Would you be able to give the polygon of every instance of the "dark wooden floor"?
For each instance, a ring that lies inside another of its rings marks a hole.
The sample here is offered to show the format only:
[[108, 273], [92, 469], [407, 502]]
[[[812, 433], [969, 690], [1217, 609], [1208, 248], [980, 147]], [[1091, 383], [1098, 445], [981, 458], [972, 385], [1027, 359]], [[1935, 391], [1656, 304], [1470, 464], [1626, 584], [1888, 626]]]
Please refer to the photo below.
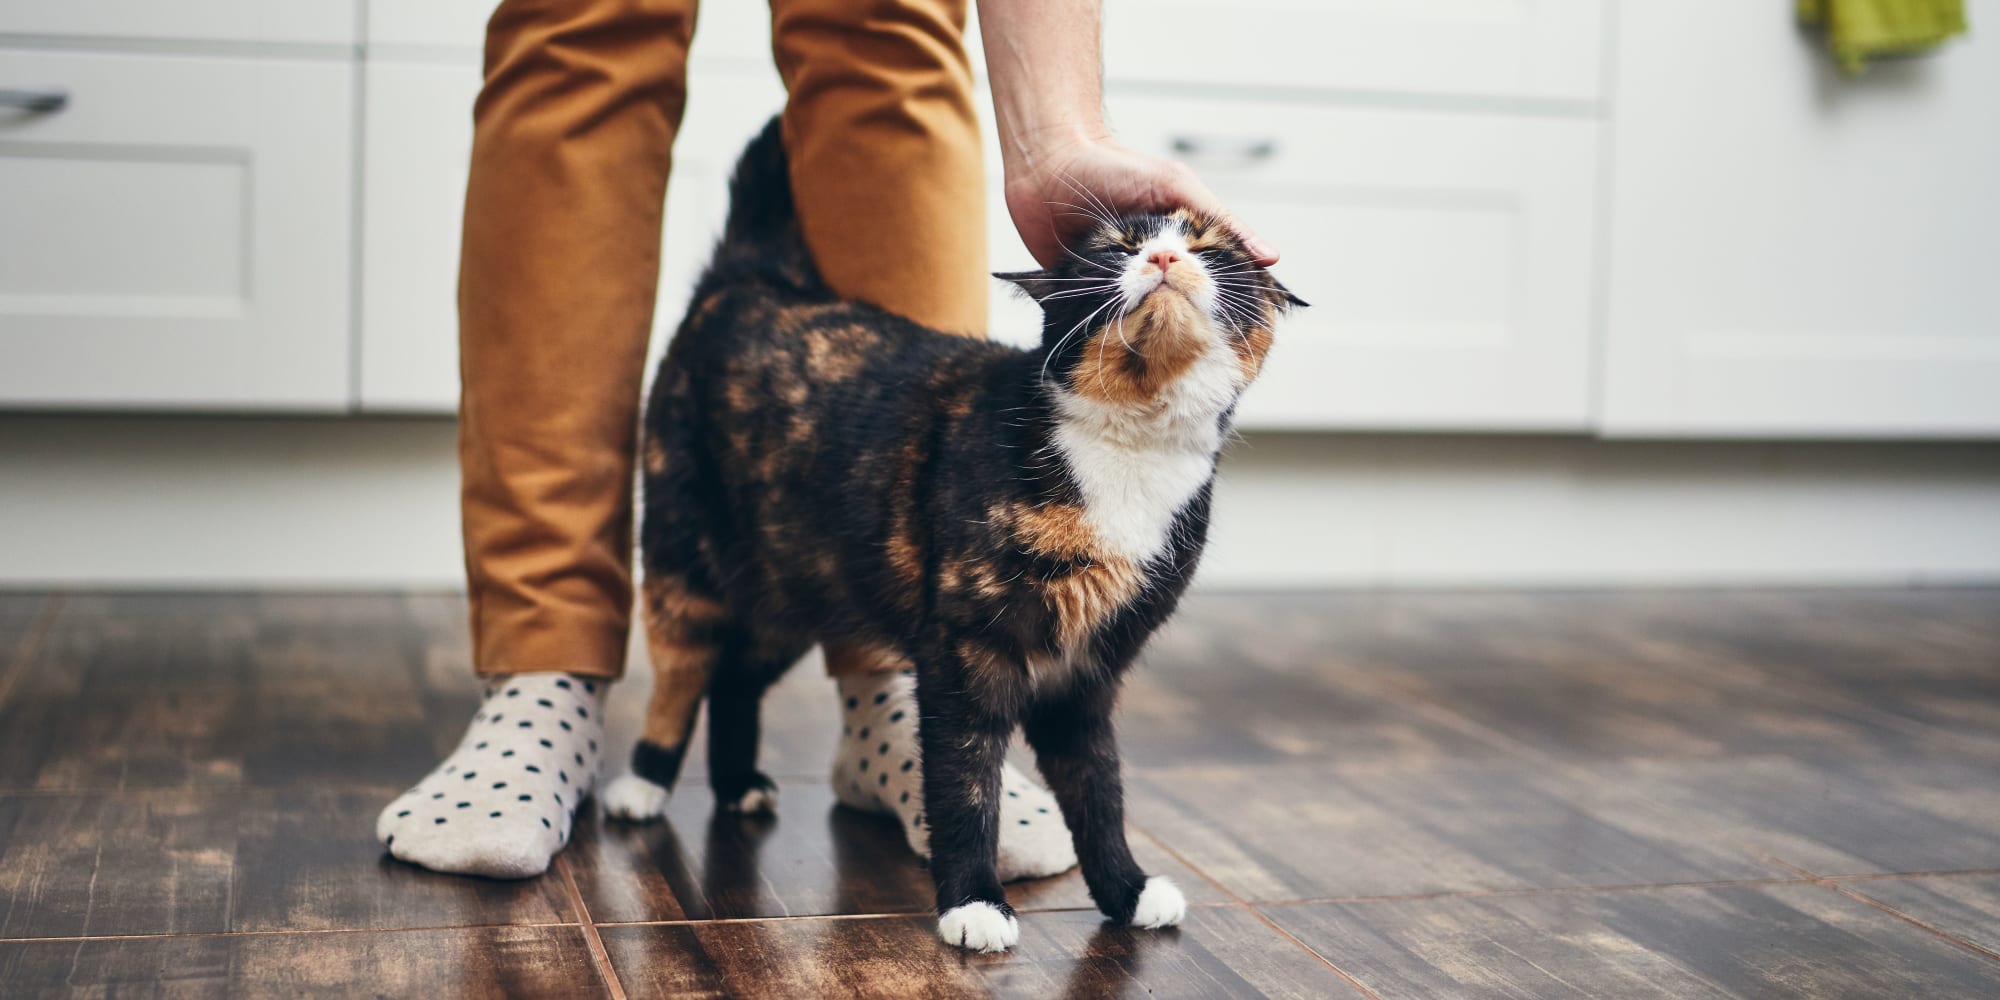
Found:
[[[375, 811], [452, 744], [475, 703], [455, 597], [0, 595], [0, 998], [50, 995], [871, 995], [1445, 997], [2000, 997], [2000, 590], [1927, 592], [1200, 597], [1156, 644], [1122, 707], [1135, 845], [1146, 864], [1181, 881], [1193, 906], [1181, 930], [1149, 934], [1102, 926], [1075, 875], [1015, 887], [1023, 944], [1010, 956], [962, 956], [932, 939], [927, 874], [905, 853], [893, 823], [834, 809], [822, 772], [839, 723], [817, 667], [797, 671], [772, 696], [766, 761], [785, 789], [775, 821], [715, 818], [697, 758], [668, 824], [632, 829], [590, 818], [548, 877], [503, 884], [434, 875], [388, 861], [370, 836]], [[618, 736], [629, 741], [643, 696], [636, 681], [614, 690]]]

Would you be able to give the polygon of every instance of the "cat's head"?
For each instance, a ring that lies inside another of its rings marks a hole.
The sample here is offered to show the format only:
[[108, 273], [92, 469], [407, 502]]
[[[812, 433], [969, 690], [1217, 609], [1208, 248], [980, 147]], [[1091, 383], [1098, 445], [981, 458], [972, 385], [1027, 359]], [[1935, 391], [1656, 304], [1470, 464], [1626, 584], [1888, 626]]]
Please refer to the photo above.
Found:
[[1064, 259], [1051, 269], [995, 275], [1015, 284], [1042, 305], [1045, 317], [1043, 345], [1048, 355], [1043, 377], [1061, 389], [1105, 402], [1142, 405], [1155, 402], [1182, 380], [1225, 373], [1231, 390], [1240, 393], [1258, 373], [1271, 344], [1273, 324], [1289, 309], [1306, 305], [1253, 259], [1230, 229], [1216, 221], [1183, 209], [1169, 214], [1134, 215], [1103, 222], [1066, 246]]

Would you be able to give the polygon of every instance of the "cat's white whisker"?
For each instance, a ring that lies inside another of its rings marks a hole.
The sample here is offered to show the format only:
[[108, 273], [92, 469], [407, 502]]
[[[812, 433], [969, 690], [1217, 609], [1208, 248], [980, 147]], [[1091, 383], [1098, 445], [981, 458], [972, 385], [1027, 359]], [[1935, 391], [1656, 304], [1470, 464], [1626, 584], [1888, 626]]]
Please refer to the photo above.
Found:
[[1088, 207], [1066, 202], [1045, 201], [1044, 205], [1065, 207], [1077, 210], [1074, 214], [1079, 214], [1091, 219], [1105, 226], [1115, 226], [1115, 222], [1098, 211]]
[[1107, 226], [1113, 226], [1117, 225], [1110, 219], [1117, 214], [1100, 198], [1079, 183], [1066, 171], [1066, 170], [1058, 172], [1057, 177], [1068, 187], [1103, 212], [1106, 217], [1104, 221]]

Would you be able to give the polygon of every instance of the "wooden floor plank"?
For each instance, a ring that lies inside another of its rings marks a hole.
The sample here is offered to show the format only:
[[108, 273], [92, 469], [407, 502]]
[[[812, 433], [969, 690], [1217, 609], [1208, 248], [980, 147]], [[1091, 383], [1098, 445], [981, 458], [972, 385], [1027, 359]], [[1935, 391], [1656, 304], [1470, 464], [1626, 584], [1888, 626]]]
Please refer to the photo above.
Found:
[[[930, 913], [935, 902], [931, 874], [908, 848], [895, 821], [839, 807], [824, 782], [784, 781], [776, 818], [742, 817], [715, 811], [709, 790], [699, 783], [676, 794], [664, 824], [634, 825], [602, 819], [584, 823], [568, 856], [590, 914], [599, 921], [640, 921], [875, 913]], [[1093, 907], [1078, 871], [1007, 886], [1010, 903], [1021, 910]], [[1221, 901], [1224, 897], [1146, 838], [1131, 837], [1135, 855], [1149, 871], [1176, 879], [1194, 902]]]
[[40, 617], [45, 606], [52, 598], [47, 594], [13, 591], [0, 591], [0, 670], [4, 668]]
[[1859, 753], [1850, 757], [1812, 760], [1766, 756], [1700, 761], [1630, 762], [1593, 768], [1577, 779], [1595, 790], [1599, 808], [1610, 810], [1657, 809], [1676, 817], [1689, 832], [1825, 876], [2000, 869], [2000, 767], [1983, 760], [1938, 756], [1893, 758]]
[[387, 792], [305, 788], [287, 791], [162, 789], [0, 796], [0, 938], [13, 938], [554, 923], [575, 919], [561, 890], [553, 881], [498, 882], [429, 873], [389, 860], [367, 826]]
[[[1975, 736], [2000, 750], [2000, 599], [1991, 591], [1942, 591], [1914, 601], [1899, 592], [1773, 593], [1419, 594], [1257, 598], [1274, 618], [1253, 646], [1274, 662], [1264, 669], [1313, 677], [1329, 691], [1387, 699], [1389, 714], [1461, 719], [1494, 748], [1531, 751], [1561, 761], [1700, 759], [1757, 754], [1828, 756], [1964, 753]], [[1194, 623], [1211, 634], [1223, 627], [1199, 604], [1176, 627]], [[1284, 627], [1296, 604], [1319, 608], [1319, 621]], [[1286, 694], [1325, 710], [1330, 700], [1297, 686]], [[1248, 597], [1223, 602], [1239, 614]], [[1271, 686], [1260, 677], [1252, 690]]]
[[1843, 890], [1890, 907], [1915, 920], [2000, 958], [2000, 875], [1981, 875], [1925, 878], [1873, 879], [1842, 883]]
[[461, 693], [448, 721], [425, 711], [431, 698], [416, 669], [422, 641], [398, 599], [390, 596], [273, 597], [172, 595], [87, 595], [67, 597], [0, 709], [0, 789], [89, 790], [141, 787], [289, 787], [309, 783], [389, 785], [411, 781], [435, 762], [437, 732], [456, 730], [470, 714], [474, 689], [468, 676], [453, 681]]
[[1440, 764], [1432, 767], [1348, 768], [1326, 765], [1184, 768], [1148, 773], [1134, 780], [1129, 796], [1134, 819], [1195, 866], [1248, 900], [1357, 897], [1489, 890], [1694, 882], [1785, 877], [1791, 873], [1730, 844], [1726, 836], [1635, 800], [1602, 801], [1595, 785], [1510, 762]]
[[1384, 999], [1613, 997], [1634, 1000], [1678, 998], [1862, 997], [1987, 998], [2000, 994], [2000, 964], [1820, 885], [1718, 887], [1267, 907], [1265, 913]]
[[157, 995], [184, 998], [265, 996], [345, 998], [360, 996], [477, 998], [492, 997], [587, 997], [607, 995], [577, 927], [509, 927], [370, 933], [199, 936], [71, 941], [0, 941], [0, 995], [12, 999]]
[[[929, 879], [892, 824], [833, 807], [824, 772], [840, 726], [832, 688], [815, 660], [796, 668], [766, 702], [764, 764], [784, 788], [775, 821], [715, 816], [697, 749], [666, 824], [633, 828], [586, 816], [567, 861], [632, 995], [844, 992], [1341, 996], [1351, 989], [1332, 968], [1231, 900], [1341, 899], [1264, 911], [1382, 996], [1948, 996], [1992, 994], [2000, 893], [1992, 875], [1881, 879], [1883, 873], [2000, 869], [2000, 590], [1952, 591], [1195, 595], [1136, 672], [1120, 714], [1141, 863], [1178, 879], [1196, 904], [1186, 929], [1157, 936], [1101, 927], [1076, 874], [1010, 888], [1024, 915], [1024, 948], [1012, 957], [962, 957], [931, 939]], [[344, 994], [350, 992], [559, 995], [600, 989], [565, 886], [552, 879], [507, 884], [431, 874], [388, 860], [371, 836], [375, 810], [449, 750], [475, 703], [462, 597], [449, 595], [81, 594], [0, 594], [0, 650], [32, 628], [38, 640], [11, 664], [0, 706], [0, 996], [124, 992]], [[642, 653], [609, 705], [614, 757], [636, 732], [647, 685]], [[1852, 882], [1772, 884], [1805, 872]], [[1604, 891], [1607, 886], [1754, 883]]]
[[1006, 955], [966, 955], [940, 946], [930, 917], [779, 921], [607, 927], [601, 930], [618, 974], [631, 997], [926, 997], [971, 996], [1050, 998], [1145, 996], [1168, 998], [1276, 997], [1321, 999], [1361, 996], [1334, 971], [1242, 909], [1226, 906], [1193, 909], [1183, 928], [1162, 932], [1107, 926], [1094, 914], [1051, 912], [1023, 914], [1021, 946]]

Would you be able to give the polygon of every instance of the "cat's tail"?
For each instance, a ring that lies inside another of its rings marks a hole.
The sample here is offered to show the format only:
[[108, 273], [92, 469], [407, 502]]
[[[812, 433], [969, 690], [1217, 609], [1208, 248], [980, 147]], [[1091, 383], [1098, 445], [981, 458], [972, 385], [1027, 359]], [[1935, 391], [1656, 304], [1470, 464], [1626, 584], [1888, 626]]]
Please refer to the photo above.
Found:
[[799, 230], [779, 118], [775, 115], [747, 146], [738, 161], [730, 186], [730, 208], [724, 232], [715, 252], [706, 281], [727, 280], [751, 274], [808, 289], [822, 288], [819, 275]]

